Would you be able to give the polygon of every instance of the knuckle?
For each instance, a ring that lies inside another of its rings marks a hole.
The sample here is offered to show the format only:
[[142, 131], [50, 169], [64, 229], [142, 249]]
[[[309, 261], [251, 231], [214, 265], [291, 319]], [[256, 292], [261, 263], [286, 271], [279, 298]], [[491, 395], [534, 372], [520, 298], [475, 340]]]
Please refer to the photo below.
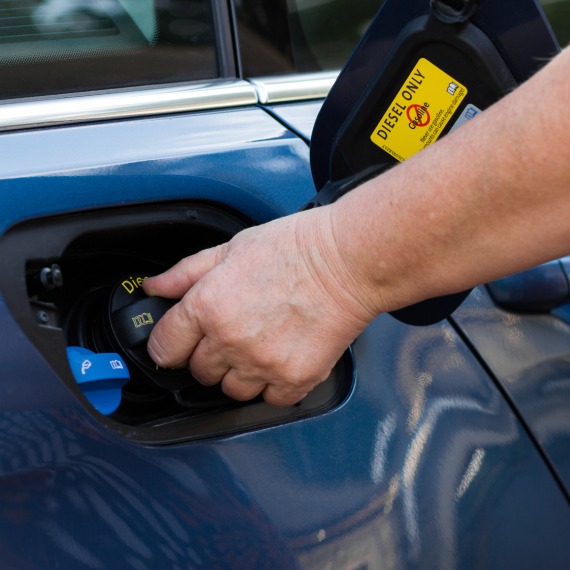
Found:
[[249, 394], [230, 384], [223, 382], [221, 386], [223, 393], [230, 398], [239, 401], [245, 401], [249, 400], [253, 396], [249, 396]]
[[261, 351], [256, 355], [256, 360], [258, 365], [262, 370], [271, 371], [279, 375], [283, 375], [286, 370], [286, 362], [278, 350], [273, 350], [268, 348]]
[[203, 356], [195, 351], [191, 356], [188, 363], [188, 369], [191, 375], [200, 383], [206, 385], [213, 385], [219, 383], [222, 378], [218, 366], [206, 357]]
[[189, 363], [188, 368], [189, 372], [193, 378], [197, 380], [201, 384], [207, 384], [211, 383], [212, 379], [210, 375], [208, 374], [207, 370], [192, 362], [192, 358]]
[[284, 375], [290, 388], [296, 391], [304, 390], [313, 383], [314, 379], [312, 374], [304, 368], [295, 363], [287, 367], [283, 372]]
[[239, 401], [245, 401], [253, 399], [263, 391], [265, 384], [247, 379], [243, 379], [239, 371], [234, 369], [233, 373], [228, 375], [223, 379], [221, 387], [223, 392], [229, 397]]
[[193, 297], [187, 294], [168, 312], [172, 312], [172, 316], [176, 321], [179, 326], [188, 326], [192, 321], [195, 317], [194, 301]]
[[281, 407], [290, 405], [289, 401], [285, 398], [283, 396], [277, 395], [271, 392], [266, 392], [263, 396], [264, 399], [268, 404]]
[[302, 399], [304, 393], [295, 393], [285, 392], [287, 393], [281, 392], [271, 391], [267, 390], [263, 396], [265, 401], [269, 404], [275, 406], [281, 407], [285, 407], [290, 406], [295, 404]]
[[203, 385], [208, 386], [213, 385], [219, 382], [219, 379], [217, 379], [212, 375], [208, 373], [207, 369], [197, 366], [193, 365], [189, 362], [188, 369], [191, 376], [198, 382]]
[[306, 390], [307, 386], [310, 384], [310, 380], [305, 376], [297, 373], [298, 374], [292, 374], [288, 375], [288, 383], [291, 389], [297, 391], [302, 390]]
[[239, 330], [240, 329], [230, 325], [226, 325], [217, 330], [217, 340], [220, 346], [227, 347], [237, 347], [243, 344], [243, 333]]

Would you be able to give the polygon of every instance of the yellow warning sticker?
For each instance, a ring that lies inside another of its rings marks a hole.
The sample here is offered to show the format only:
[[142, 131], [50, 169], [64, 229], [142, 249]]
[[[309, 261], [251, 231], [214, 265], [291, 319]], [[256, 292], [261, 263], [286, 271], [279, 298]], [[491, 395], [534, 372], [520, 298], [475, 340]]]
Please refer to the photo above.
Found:
[[404, 83], [371, 135], [371, 141], [401, 162], [436, 141], [467, 94], [467, 88], [455, 80], [445, 72], [425, 58], [421, 58]]

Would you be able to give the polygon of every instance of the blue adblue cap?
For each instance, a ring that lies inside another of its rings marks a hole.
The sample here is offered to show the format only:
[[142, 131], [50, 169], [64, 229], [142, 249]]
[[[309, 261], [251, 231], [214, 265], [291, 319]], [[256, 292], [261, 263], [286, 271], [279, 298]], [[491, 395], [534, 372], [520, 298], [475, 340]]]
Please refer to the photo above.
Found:
[[118, 353], [102, 353], [98, 354], [82, 347], [67, 347], [67, 355], [74, 378], [85, 396], [95, 409], [106, 415], [113, 413], [119, 406], [121, 399], [121, 389], [131, 377], [125, 362]]

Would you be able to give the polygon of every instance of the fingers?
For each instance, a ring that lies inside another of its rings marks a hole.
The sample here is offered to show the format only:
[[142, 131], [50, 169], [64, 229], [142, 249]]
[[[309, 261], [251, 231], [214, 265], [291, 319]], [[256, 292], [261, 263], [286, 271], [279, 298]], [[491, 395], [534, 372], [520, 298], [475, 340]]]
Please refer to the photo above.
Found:
[[266, 383], [262, 381], [244, 380], [240, 372], [235, 369], [231, 369], [223, 378], [221, 387], [223, 392], [230, 398], [240, 401], [246, 401], [254, 398], [263, 392], [266, 385]]
[[190, 356], [204, 335], [197, 319], [188, 309], [190, 303], [189, 294], [184, 299], [169, 310], [159, 321], [154, 328], [147, 344], [147, 349], [153, 361], [161, 367], [168, 368], [186, 366]]
[[255, 380], [238, 369], [229, 367], [223, 359], [216, 356], [212, 357], [214, 345], [205, 337], [198, 345], [190, 360], [190, 370], [193, 376], [201, 383], [205, 385], [215, 385], [221, 381], [221, 390], [230, 398], [240, 401], [248, 401], [262, 394], [265, 401], [271, 405], [280, 406], [291, 406], [303, 399], [308, 393], [306, 388], [286, 388], [269, 384], [264, 380]]
[[[317, 384], [324, 379], [323, 371], [330, 370], [340, 345], [348, 345], [354, 328], [344, 310], [344, 320], [336, 319], [337, 305], [332, 302], [325, 306], [321, 302], [322, 282], [316, 278], [308, 263], [299, 263], [298, 224], [289, 221], [270, 224], [242, 232], [227, 244], [190, 256], [163, 274], [144, 281], [146, 293], [174, 298], [183, 297], [156, 325], [149, 339], [148, 348], [151, 358], [161, 367], [188, 366], [193, 375], [206, 386], [221, 382], [223, 392], [237, 400], [249, 400], [262, 394], [268, 403], [279, 406], [289, 406], [298, 402]], [[342, 328], [344, 321], [348, 322], [348, 333], [337, 333], [336, 328]], [[329, 345], [322, 342], [323, 337], [331, 339]]]
[[221, 348], [207, 337], [203, 337], [199, 342], [190, 358], [189, 367], [191, 373], [202, 385], [211, 386], [221, 382], [222, 391], [230, 398], [240, 401], [250, 400], [262, 394], [265, 400], [269, 403], [276, 406], [289, 406], [297, 403], [307, 395], [307, 387], [285, 388], [268, 384], [266, 380], [252, 380], [252, 373], [248, 374], [236, 368], [232, 368], [222, 354]]
[[191, 374], [203, 385], [210, 386], [221, 382], [222, 391], [230, 398], [240, 401], [245, 401], [253, 399], [263, 393], [263, 397], [268, 403], [278, 406], [287, 406], [297, 403], [306, 395], [306, 390], [300, 389], [285, 392], [282, 388], [276, 388], [270, 385], [264, 380], [255, 380], [248, 374], [236, 368], [232, 368], [222, 356], [219, 347], [207, 337], [203, 337], [199, 342], [190, 358], [189, 366]]
[[219, 349], [205, 336], [199, 343], [191, 356], [189, 366], [191, 374], [203, 385], [211, 386], [221, 382], [222, 391], [230, 398], [240, 401], [248, 401], [262, 394], [264, 398], [268, 403], [278, 406], [291, 406], [307, 395], [303, 389], [290, 392], [284, 392], [282, 388], [276, 388], [263, 381], [252, 380], [251, 377], [244, 377], [244, 373], [235, 368], [231, 368], [219, 354]]
[[213, 342], [209, 337], [204, 337], [199, 342], [190, 358], [189, 367], [191, 374], [203, 385], [210, 386], [219, 383], [225, 376], [231, 368], [222, 357], [220, 347]]
[[249, 378], [244, 378], [242, 374], [239, 370], [233, 368], [227, 372], [223, 378], [221, 386], [223, 392], [230, 398], [240, 401], [245, 401], [250, 400], [262, 394], [265, 401], [269, 404], [282, 407], [292, 406], [302, 400], [309, 393], [304, 389], [297, 389], [291, 390], [278, 386], [268, 384], [264, 381], [256, 381]]
[[285, 390], [280, 386], [268, 385], [263, 393], [263, 397], [266, 402], [271, 405], [284, 407], [293, 405], [301, 401], [306, 396], [308, 392], [303, 389], [289, 390]]
[[201, 251], [182, 260], [168, 270], [161, 274], [147, 279], [143, 282], [143, 287], [147, 295], [156, 296], [160, 296], [168, 298], [180, 298], [198, 281], [207, 273], [217, 265], [223, 257], [225, 253], [227, 245], [222, 243], [221, 245]]
[[[147, 349], [151, 358], [161, 367], [177, 367], [186, 366], [191, 355], [204, 335], [198, 320], [190, 309], [193, 298], [192, 293], [187, 293], [201, 278], [218, 264], [225, 254], [227, 244], [223, 244], [216, 247], [204, 250], [182, 260], [165, 272], [157, 276], [144, 280], [143, 287], [147, 295], [156, 295], [168, 298], [184, 298], [164, 315], [153, 329], [147, 345]], [[220, 372], [219, 379], [224, 375], [227, 369]], [[211, 377], [207, 376], [206, 381]]]

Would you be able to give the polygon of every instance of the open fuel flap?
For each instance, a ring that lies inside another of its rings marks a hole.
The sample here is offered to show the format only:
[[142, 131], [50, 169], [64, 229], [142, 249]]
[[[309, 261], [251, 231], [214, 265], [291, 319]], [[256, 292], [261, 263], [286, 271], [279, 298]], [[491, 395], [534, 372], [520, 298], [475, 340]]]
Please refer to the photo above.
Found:
[[167, 443], [248, 430], [302, 418], [328, 410], [345, 398], [352, 384], [352, 362], [348, 352], [339, 362], [328, 381], [319, 386], [297, 405], [285, 408], [270, 406], [259, 398], [250, 402], [237, 402], [226, 397], [218, 387], [203, 387], [185, 370], [160, 369], [151, 361], [146, 349], [146, 342], [154, 325], [175, 301], [146, 296], [142, 288], [145, 278], [164, 270], [186, 256], [227, 241], [251, 222], [234, 213], [205, 203], [166, 203], [89, 211], [28, 221], [11, 228], [0, 241], [0, 288], [9, 308], [24, 331], [60, 376], [102, 423], [119, 434], [134, 440], [151, 443]]
[[[559, 51], [559, 46], [538, 2], [533, 0], [418, 0], [386, 0], [336, 81], [317, 118], [311, 140], [311, 168], [318, 193], [309, 207], [331, 203], [360, 183], [402, 162], [468, 121], [475, 119], [481, 112], [530, 76]], [[448, 316], [467, 297], [467, 292], [429, 300], [392, 313], [395, 317], [407, 323], [420, 325], [431, 324]], [[446, 165], [441, 163], [434, 176], [444, 177]]]

